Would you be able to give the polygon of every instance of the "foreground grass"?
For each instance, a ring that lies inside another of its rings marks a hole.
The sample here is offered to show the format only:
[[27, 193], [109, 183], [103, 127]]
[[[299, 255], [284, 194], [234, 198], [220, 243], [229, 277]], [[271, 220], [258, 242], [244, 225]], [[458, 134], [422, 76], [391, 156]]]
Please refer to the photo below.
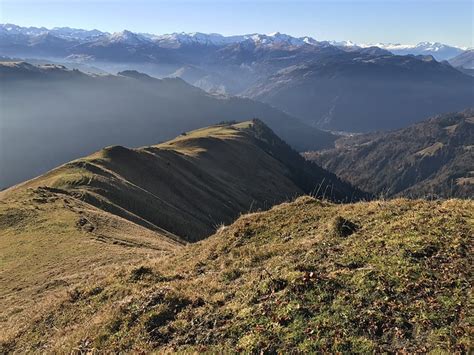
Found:
[[133, 265], [147, 259], [154, 259], [166, 253], [172, 252], [181, 245], [164, 235], [154, 232], [116, 216], [104, 212], [68, 195], [55, 193], [45, 188], [21, 190], [7, 199], [0, 199], [0, 342], [8, 338], [27, 325], [36, 314], [43, 313], [68, 293], [71, 288], [99, 280], [114, 272], [118, 265]]
[[112, 351], [221, 351], [275, 352], [314, 351], [349, 352], [414, 351], [468, 352], [471, 347], [472, 314], [470, 310], [472, 275], [472, 237], [474, 230], [474, 206], [472, 201], [451, 200], [438, 202], [399, 200], [338, 205], [303, 197], [294, 202], [280, 205], [267, 212], [244, 215], [229, 227], [224, 227], [206, 241], [184, 247], [177, 255], [152, 260], [133, 267], [123, 267], [100, 281], [84, 283], [71, 289], [52, 306], [31, 319], [30, 325], [3, 341], [3, 351], [90, 351], [94, 349]]

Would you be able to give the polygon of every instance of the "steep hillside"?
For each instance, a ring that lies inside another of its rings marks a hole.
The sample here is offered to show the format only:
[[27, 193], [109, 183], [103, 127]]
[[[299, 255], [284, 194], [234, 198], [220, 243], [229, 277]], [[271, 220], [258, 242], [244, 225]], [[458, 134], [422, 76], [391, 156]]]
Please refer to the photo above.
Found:
[[117, 267], [176, 252], [188, 241], [195, 241], [211, 235], [222, 223], [230, 223], [242, 213], [269, 208], [273, 205], [305, 193], [341, 200], [356, 199], [365, 196], [314, 164], [307, 162], [259, 120], [237, 124], [220, 125], [186, 133], [173, 140], [158, 145], [134, 149], [115, 146], [106, 148], [90, 156], [67, 163], [42, 176], [0, 192], [0, 328], [12, 331], [30, 317], [33, 303], [42, 308], [77, 285], [104, 278]]
[[473, 49], [466, 51], [453, 58], [449, 60], [450, 64], [454, 66], [454, 67], [458, 67], [466, 69], [474, 69], [474, 49]]
[[[89, 75], [57, 65], [34, 66], [27, 63], [10, 62], [0, 64], [0, 93], [2, 100], [2, 138], [0, 142], [0, 167], [9, 167], [0, 171], [0, 189], [41, 174], [58, 165], [81, 156], [89, 154], [107, 145], [143, 146], [170, 139], [183, 132], [223, 121], [260, 118], [299, 151], [331, 146], [334, 140], [334, 135], [308, 126], [294, 118], [265, 104], [246, 99], [211, 95], [186, 83], [180, 79], [167, 79], [159, 80], [134, 71], [123, 72], [118, 75], [98, 76]], [[27, 97], [28, 105], [24, 104]]]
[[119, 146], [108, 147], [88, 157], [72, 161], [40, 177], [5, 191], [3, 195], [8, 196], [26, 188], [51, 187], [61, 193], [75, 196], [97, 207], [154, 230], [157, 226], [192, 241], [208, 236], [219, 223], [229, 223], [240, 213], [248, 210], [268, 207], [296, 195], [313, 192], [338, 201], [347, 201], [364, 196], [349, 185], [341, 182], [333, 175], [314, 164], [307, 162], [280, 139], [259, 120], [236, 124], [226, 124], [185, 133], [176, 139], [154, 146], [132, 149]]
[[338, 148], [326, 151], [304, 154], [308, 159], [316, 161], [342, 178], [375, 194], [427, 197], [432, 196], [474, 198], [474, 110], [468, 110], [461, 113], [455, 113], [438, 116], [423, 122], [398, 131], [354, 136], [341, 139], [336, 143]]
[[60, 295], [47, 306], [33, 313], [27, 324], [14, 331], [4, 333], [1, 351], [78, 352], [148, 352], [152, 351], [286, 353], [304, 352], [381, 353], [407, 352], [466, 353], [470, 348], [470, 292], [472, 281], [474, 214], [474, 202], [455, 200], [434, 202], [401, 200], [337, 205], [303, 196], [294, 202], [280, 205], [267, 212], [246, 215], [203, 242], [187, 246], [175, 255], [119, 269], [101, 282], [91, 281]]
[[307, 123], [326, 129], [353, 132], [363, 132], [402, 128], [440, 112], [458, 111], [474, 105], [474, 78], [460, 72], [446, 63], [438, 63], [432, 57], [394, 56], [373, 56], [349, 53], [321, 58], [317, 61], [289, 67], [259, 82], [245, 92], [246, 96], [268, 103], [293, 115], [302, 119]]

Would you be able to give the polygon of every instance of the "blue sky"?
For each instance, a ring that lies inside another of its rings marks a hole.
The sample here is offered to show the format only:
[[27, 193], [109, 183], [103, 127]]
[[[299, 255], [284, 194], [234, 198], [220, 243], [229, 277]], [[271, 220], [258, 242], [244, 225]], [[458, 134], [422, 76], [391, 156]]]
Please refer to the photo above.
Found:
[[13, 23], [24, 26], [42, 26], [49, 27], [64, 26], [111, 31], [126, 29], [136, 32], [165, 33], [176, 32], [215, 32], [227, 35], [258, 32], [263, 33], [280, 32], [298, 36], [308, 35], [321, 40], [350, 40], [361, 43], [389, 42], [413, 44], [422, 41], [436, 41], [461, 46], [473, 47], [473, 23], [474, 11], [473, 0], [367, 0], [363, 1], [315, 0], [298, 1], [268, 0], [241, 1], [237, 0], [187, 0], [139, 0], [133, 1], [115, 0], [0, 0], [0, 23]]

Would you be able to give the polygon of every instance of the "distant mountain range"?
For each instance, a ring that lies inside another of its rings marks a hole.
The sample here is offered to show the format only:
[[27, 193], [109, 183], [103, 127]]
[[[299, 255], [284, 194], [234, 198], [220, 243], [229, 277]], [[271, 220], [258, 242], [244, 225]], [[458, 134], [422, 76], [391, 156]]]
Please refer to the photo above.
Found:
[[[279, 33], [230, 36], [200, 33], [157, 35], [124, 31], [116, 33], [59, 28], [49, 30], [42, 28], [25, 28], [12, 25], [0, 25], [0, 55], [21, 58], [34, 58], [66, 65], [70, 67], [95, 72], [105, 71], [115, 73], [132, 69], [159, 78], [169, 77], [180, 78], [210, 93], [241, 96], [267, 103], [305, 122], [309, 126], [330, 130], [360, 132], [401, 128], [434, 114], [461, 110], [474, 105], [473, 79], [469, 68], [456, 69], [446, 61], [438, 62], [432, 55], [394, 55], [385, 48], [349, 43], [318, 41], [310, 37], [294, 37]], [[419, 45], [414, 53], [445, 53], [448, 46], [424, 43]], [[291, 144], [299, 149], [308, 142], [305, 138], [297, 147], [294, 138], [283, 137]], [[214, 123], [206, 121], [199, 125]], [[271, 126], [279, 133], [278, 128]]]
[[390, 196], [460, 198], [472, 198], [474, 191], [474, 109], [462, 112], [441, 115], [406, 128], [392, 132], [361, 135], [342, 138], [336, 142], [338, 148], [318, 153], [307, 153], [306, 157], [319, 163], [324, 167], [350, 182], [377, 195]]
[[269, 34], [252, 34], [225, 36], [215, 33], [208, 34], [196, 32], [192, 33], [175, 33], [158, 35], [146, 33], [135, 33], [125, 30], [121, 32], [113, 33], [104, 32], [97, 30], [87, 30], [65, 27], [49, 29], [42, 27], [23, 27], [12, 24], [0, 24], [0, 34], [4, 39], [19, 40], [17, 41], [28, 40], [32, 44], [31, 39], [36, 37], [40, 40], [49, 35], [65, 40], [79, 42], [97, 42], [97, 44], [118, 43], [133, 45], [151, 43], [164, 48], [175, 48], [187, 45], [223, 46], [231, 44], [246, 42], [252, 42], [259, 45], [283, 47], [288, 46], [321, 45], [331, 45], [342, 48], [363, 48], [376, 47], [387, 50], [398, 55], [431, 55], [437, 60], [445, 60], [455, 57], [467, 49], [436, 42], [421, 42], [415, 45], [377, 43], [373, 44], [359, 44], [349, 41], [319, 41], [309, 36], [295, 37], [277, 32]]
[[362, 56], [358, 51], [336, 55], [321, 55], [317, 61], [288, 67], [252, 85], [243, 95], [268, 103], [303, 120], [309, 124], [331, 130], [355, 132], [363, 132], [401, 128], [420, 120], [420, 118], [444, 112], [461, 110], [474, 105], [474, 78], [464, 74], [445, 62], [438, 63], [430, 56], [398, 56], [388, 55], [376, 56], [368, 55]]
[[211, 95], [178, 78], [156, 79], [135, 71], [125, 71], [115, 75], [89, 75], [57, 65], [33, 65], [23, 62], [2, 62], [0, 66], [0, 87], [2, 94], [2, 134], [0, 154], [0, 166], [9, 168], [0, 170], [0, 187], [4, 188], [23, 180], [34, 177], [59, 164], [94, 151], [105, 145], [119, 144], [134, 147], [156, 143], [173, 137], [185, 131], [218, 122], [245, 119], [260, 118], [299, 151], [331, 146], [336, 138], [333, 134], [316, 129], [266, 104], [243, 98]]
[[348, 41], [339, 42], [331, 41], [330, 43], [337, 46], [349, 48], [361, 48], [376, 47], [387, 50], [396, 55], [429, 55], [434, 57], [438, 61], [448, 60], [468, 50], [467, 48], [462, 48], [437, 42], [421, 42], [415, 45], [385, 43], [367, 44], [358, 44]]

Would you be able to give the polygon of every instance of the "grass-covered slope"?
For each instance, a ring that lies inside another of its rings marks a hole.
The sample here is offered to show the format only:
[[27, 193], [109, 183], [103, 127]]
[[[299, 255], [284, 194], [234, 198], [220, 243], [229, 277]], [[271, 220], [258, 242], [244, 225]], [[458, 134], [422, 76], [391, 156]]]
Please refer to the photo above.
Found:
[[133, 149], [116, 146], [104, 149], [92, 155], [61, 166], [42, 176], [0, 192], [0, 329], [5, 330], [3, 336], [14, 333], [17, 326], [29, 323], [29, 318], [72, 288], [106, 277], [117, 267], [176, 252], [188, 241], [194, 241], [212, 234], [221, 223], [230, 223], [242, 213], [270, 207], [274, 204], [314, 190], [316, 194], [343, 200], [362, 196], [359, 192], [314, 164], [307, 162], [275, 135], [261, 121], [251, 121], [243, 123], [215, 126], [187, 133], [171, 141], [155, 146]]
[[66, 164], [38, 178], [3, 193], [8, 196], [19, 190], [47, 186], [56, 189], [61, 193], [75, 197], [96, 207], [155, 231], [168, 231], [190, 241], [201, 239], [213, 233], [220, 223], [230, 223], [242, 212], [265, 208], [305, 193], [312, 193], [339, 201], [348, 201], [363, 196], [360, 192], [314, 164], [307, 162], [302, 158], [260, 121], [256, 120], [237, 124], [223, 124], [186, 133], [171, 141], [154, 146], [132, 149], [119, 146], [108, 147], [90, 156]]
[[89, 282], [74, 288], [34, 314], [26, 326], [4, 337], [2, 351], [46, 351], [67, 352], [73, 349], [86, 352], [96, 350], [146, 352], [153, 350], [195, 351], [304, 352], [425, 352], [429, 351], [466, 352], [470, 349], [472, 262], [472, 236], [474, 232], [474, 206], [472, 201], [453, 200], [429, 202], [425, 201], [395, 200], [338, 205], [303, 197], [291, 203], [282, 204], [266, 212], [245, 215], [207, 240], [187, 246], [175, 255], [131, 267], [122, 267], [102, 282]]
[[308, 159], [315, 161], [344, 179], [365, 190], [375, 194], [423, 197], [431, 196], [449, 198], [474, 198], [474, 110], [470, 109], [463, 112], [440, 115], [412, 126], [392, 132], [368, 134], [343, 138], [337, 142], [337, 148], [325, 151], [305, 154]]
[[45, 187], [17, 189], [11, 196], [0, 196], [0, 320], [1, 338], [15, 331], [16, 327], [29, 322], [32, 316], [57, 298], [66, 293], [72, 287], [100, 279], [113, 272], [117, 265], [133, 264], [151, 258], [155, 258], [174, 251], [184, 244], [179, 238], [168, 233], [149, 229], [99, 209], [78, 199], [53, 189]]

